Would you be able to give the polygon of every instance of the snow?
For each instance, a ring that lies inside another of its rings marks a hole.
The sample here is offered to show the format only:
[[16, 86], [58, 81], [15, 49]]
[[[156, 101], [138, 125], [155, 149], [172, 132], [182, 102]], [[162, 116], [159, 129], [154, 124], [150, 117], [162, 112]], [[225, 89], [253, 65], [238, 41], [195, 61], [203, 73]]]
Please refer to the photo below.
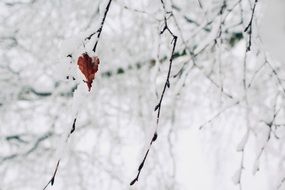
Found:
[[265, 3], [268, 5], [264, 7], [264, 14], [262, 19], [260, 23], [261, 38], [267, 51], [272, 54], [274, 58], [280, 61], [284, 62], [285, 60], [284, 51], [283, 51], [285, 47], [285, 33], [284, 29], [285, 25], [285, 12], [284, 14], [285, 2], [283, 1], [276, 0], [272, 0]]
[[249, 137], [249, 130], [247, 129], [246, 133], [245, 133], [237, 147], [237, 151], [239, 152], [244, 150], [244, 149]]
[[242, 169], [238, 169], [238, 171], [237, 169], [232, 178], [232, 182], [236, 185], [238, 185], [240, 182], [240, 180]]
[[[237, 5], [224, 22], [222, 21], [236, 0], [226, 1], [228, 6], [223, 14], [219, 13], [223, 1], [218, 0], [202, 1], [202, 9], [196, 0], [165, 1], [168, 11], [172, 11], [174, 17], [167, 13], [169, 26], [178, 37], [170, 80], [170, 87], [166, 91], [160, 115], [160, 122], [157, 129], [155, 106], [158, 102], [167, 75], [172, 44], [170, 35], [159, 33], [164, 22], [161, 2], [148, 0], [137, 1], [125, 0], [123, 2], [113, 1], [100, 38], [96, 52], [101, 61], [98, 73], [89, 92], [77, 64], [78, 56], [85, 52], [94, 56], [92, 49], [96, 40], [96, 34], [89, 40], [84, 39], [99, 29], [108, 0], [98, 1], [71, 1], [63, 0], [59, 2], [46, 1], [20, 2], [11, 5], [1, 1], [0, 12], [0, 84], [1, 88], [0, 103], [0, 178], [0, 189], [42, 189], [52, 175], [57, 161], [61, 158], [61, 162], [53, 189], [83, 190], [96, 189], [104, 190], [137, 189], [170, 189], [225, 190], [238, 189], [240, 183], [243, 190], [270, 190], [285, 186], [279, 183], [284, 177], [284, 94], [282, 90], [285, 75], [283, 62], [284, 56], [284, 1], [259, 1], [254, 17], [252, 38], [255, 51], [245, 52], [248, 34], [243, 31], [251, 16], [251, 7], [248, 0], [242, 0], [241, 7]], [[129, 183], [134, 177], [155, 130], [157, 130], [158, 138], [153, 144], [138, 182], [135, 186], [129, 188]], [[265, 122], [270, 123], [275, 109], [280, 110], [272, 124], [271, 139], [267, 142], [269, 128]], [[195, 62], [199, 68], [193, 65], [193, 58], [189, 55], [177, 55], [185, 50], [185, 46], [196, 53]], [[75, 132], [69, 135], [75, 116], [77, 119]], [[254, 81], [245, 91], [243, 84], [244, 75], [247, 82]], [[199, 126], [206, 122], [208, 126], [198, 131]], [[260, 17], [263, 10], [269, 5], [264, 17]], [[35, 146], [32, 152], [26, 155], [24, 152]], [[40, 138], [47, 133], [52, 135], [47, 138]], [[265, 146], [265, 150], [260, 156], [260, 149]], [[183, 67], [181, 75], [174, 76]], [[270, 64], [275, 69], [276, 74], [271, 70]], [[242, 34], [240, 40], [235, 34]], [[243, 23], [239, 23], [242, 15]], [[186, 16], [194, 21], [186, 20]], [[277, 73], [281, 81], [276, 79]]]

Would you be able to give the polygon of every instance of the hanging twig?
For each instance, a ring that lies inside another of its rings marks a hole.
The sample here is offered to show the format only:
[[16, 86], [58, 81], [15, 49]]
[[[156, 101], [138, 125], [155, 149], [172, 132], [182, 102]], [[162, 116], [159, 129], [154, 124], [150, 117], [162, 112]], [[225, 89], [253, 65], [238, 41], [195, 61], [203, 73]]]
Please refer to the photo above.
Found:
[[[105, 9], [104, 15], [101, 22], [100, 28], [98, 30], [87, 37], [86, 36], [85, 40], [90, 40], [94, 34], [95, 35], [97, 32], [97, 37], [93, 50], [94, 54], [95, 53], [103, 27], [105, 22], [106, 17], [110, 7], [112, 0], [109, 0], [109, 1]], [[49, 184], [53, 185], [54, 183], [55, 177], [59, 166], [60, 160], [60, 158], [57, 162], [54, 173], [52, 177], [43, 189], [44, 190], [48, 187]], [[77, 113], [75, 117], [74, 116], [72, 127], [66, 139], [66, 143], [67, 142], [73, 132], [75, 131], [76, 127]], [[70, 54], [66, 56], [72, 58], [72, 55]]]
[[[96, 51], [97, 45], [99, 41], [100, 36], [104, 25], [105, 20], [111, 4], [112, 0], [109, 0], [109, 1], [105, 9], [104, 15], [102, 21], [101, 20], [101, 25], [97, 32], [95, 33], [97, 33], [97, 37], [93, 50], [94, 54]], [[90, 39], [92, 37], [91, 35]]]
[[249, 37], [248, 41], [248, 45], [246, 51], [250, 51], [251, 50], [252, 38], [252, 27], [254, 15], [256, 7], [258, 0], [255, 0], [253, 7], [252, 12], [251, 18], [249, 23], [245, 29], [244, 32], [248, 32]]
[[48, 187], [49, 184], [53, 185], [54, 183], [56, 174], [60, 163], [60, 160], [58, 160], [55, 170], [52, 177], [43, 189], [44, 190]]
[[[56, 173], [57, 175], [57, 172], [61, 158], [59, 158], [56, 165], [55, 170], [53, 174], [51, 179], [49, 181], [45, 186], [43, 189], [44, 190], [47, 188], [50, 183], [52, 187], [53, 183], [54, 184]], [[71, 130], [70, 131], [67, 137], [65, 142], [67, 142], [70, 137], [70, 135], [74, 132], [76, 128], [76, 125], [77, 115], [74, 119]]]
[[95, 54], [96, 50], [99, 40], [100, 36], [105, 22], [105, 20], [107, 16], [107, 14], [109, 10], [112, 0], [109, 0], [109, 1], [105, 9], [104, 15], [101, 22], [100, 27], [98, 30], [92, 33], [83, 40], [87, 41], [88, 39], [88, 41], [96, 34], [97, 34], [97, 38], [94, 46], [92, 51], [93, 51]]
[[[166, 10], [166, 8], [163, 0], [161, 0], [162, 5], [165, 12], [164, 17], [164, 27], [160, 33], [161, 34], [163, 34], [167, 30], [172, 37], [172, 41], [171, 43], [173, 44], [171, 53], [169, 61], [169, 66], [167, 75], [162, 92], [158, 103], [155, 107], [154, 111], [157, 111], [156, 125], [156, 129], [151, 140], [148, 148], [141, 163], [138, 168], [138, 172], [135, 178], [131, 181], [130, 185], [131, 185], [135, 184], [138, 180], [142, 169], [143, 168], [148, 155], [154, 140], [155, 142], [158, 136], [157, 131], [160, 117], [162, 101], [163, 101], [165, 94], [167, 88], [170, 88], [170, 80], [169, 82], [172, 67], [173, 57], [175, 51], [177, 40], [177, 36], [172, 32], [168, 26], [168, 18], [166, 18], [166, 13], [168, 13]], [[171, 13], [170, 17], [172, 15]]]

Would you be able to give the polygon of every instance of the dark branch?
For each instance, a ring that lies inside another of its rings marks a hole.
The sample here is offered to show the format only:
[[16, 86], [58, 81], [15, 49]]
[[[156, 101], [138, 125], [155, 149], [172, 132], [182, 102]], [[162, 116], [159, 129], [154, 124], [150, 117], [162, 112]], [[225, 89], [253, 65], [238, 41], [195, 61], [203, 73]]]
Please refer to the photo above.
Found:
[[[100, 28], [95, 32], [88, 36], [85, 40], [90, 40], [94, 34], [95, 35], [97, 32], [97, 37], [93, 50], [94, 54], [96, 51], [97, 45], [103, 28], [107, 14], [109, 10], [112, 0], [109, 0], [109, 1], [106, 7], [103, 18], [101, 22]], [[51, 179], [44, 188], [43, 190], [47, 188], [46, 187], [50, 184], [53, 185], [56, 173], [57, 172], [60, 161], [60, 159], [59, 159], [56, 166], [55, 171]], [[72, 127], [70, 131], [68, 136], [67, 137], [66, 142], [70, 137], [70, 136], [75, 130], [76, 126], [75, 126], [77, 118], [76, 116], [73, 121]], [[66, 56], [72, 58], [72, 54], [71, 56], [70, 54]]]
[[75, 130], [76, 126], [76, 122], [77, 118], [75, 116], [72, 126], [72, 130], [71, 128], [70, 134], [72, 134]]
[[[172, 44], [173, 44], [171, 53], [169, 61], [169, 66], [167, 75], [162, 92], [158, 103], [155, 107], [154, 111], [157, 111], [157, 117], [156, 121], [157, 127], [150, 142], [149, 146], [140, 165], [139, 164], [137, 176], [131, 181], [130, 185], [132, 185], [136, 183], [138, 181], [141, 171], [143, 168], [148, 155], [153, 143], [154, 142], [155, 142], [158, 136], [157, 131], [158, 126], [160, 117], [161, 108], [162, 102], [164, 98], [165, 94], [167, 88], [170, 88], [170, 76], [172, 67], [172, 63], [174, 58], [174, 56], [177, 40], [177, 36], [172, 32], [168, 26], [168, 21], [165, 13], [164, 17], [164, 27], [160, 33], [161, 34], [163, 34], [167, 30], [172, 37]], [[162, 5], [165, 12], [166, 13], [168, 13], [166, 10], [165, 5], [163, 0], [161, 0]], [[172, 16], [172, 15], [173, 14], [169, 15]]]
[[[43, 189], [44, 190], [46, 189], [49, 184], [53, 185], [54, 183], [55, 178], [58, 168], [60, 161], [60, 159], [58, 159], [55, 169], [55, 170], [52, 177]], [[76, 115], [73, 121], [72, 127], [66, 139], [66, 143], [67, 142], [71, 135], [75, 130], [76, 128], [76, 123], [77, 117]]]
[[60, 162], [60, 160], [58, 160], [55, 170], [52, 177], [43, 189], [44, 190], [48, 187], [49, 184], [53, 185], [55, 180], [56, 173], [57, 173]]
[[252, 12], [251, 18], [249, 23], [245, 29], [244, 32], [247, 32], [249, 36], [248, 43], [248, 45], [246, 51], [250, 51], [251, 50], [252, 38], [252, 27], [254, 15], [256, 7], [258, 0], [255, 0], [253, 7]]
[[[109, 0], [109, 1], [106, 7], [103, 18], [101, 22], [101, 25], [97, 32], [96, 32], [92, 34], [95, 35], [93, 34], [97, 33], [97, 37], [93, 50], [94, 54], [96, 51], [97, 45], [102, 31], [106, 17], [110, 7], [112, 0]], [[90, 39], [92, 36], [91, 34], [91, 36]]]

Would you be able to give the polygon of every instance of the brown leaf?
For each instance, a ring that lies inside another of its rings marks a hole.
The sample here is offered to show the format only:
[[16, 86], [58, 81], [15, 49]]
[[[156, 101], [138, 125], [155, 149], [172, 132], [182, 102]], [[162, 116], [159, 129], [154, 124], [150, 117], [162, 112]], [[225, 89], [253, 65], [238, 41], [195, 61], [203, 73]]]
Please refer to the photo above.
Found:
[[88, 89], [90, 92], [92, 85], [92, 83], [95, 77], [95, 74], [98, 70], [98, 66], [100, 62], [99, 58], [96, 56], [94, 56], [90, 57], [87, 53], [83, 53], [78, 59], [77, 64], [78, 65], [80, 70], [84, 75], [86, 79], [86, 81], [83, 81], [87, 83]]

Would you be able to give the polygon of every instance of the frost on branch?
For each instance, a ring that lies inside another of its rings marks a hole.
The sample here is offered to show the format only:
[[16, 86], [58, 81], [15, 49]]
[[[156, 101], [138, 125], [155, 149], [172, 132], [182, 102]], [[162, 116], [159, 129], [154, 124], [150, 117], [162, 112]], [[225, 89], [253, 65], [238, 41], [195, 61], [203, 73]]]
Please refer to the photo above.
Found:
[[94, 56], [90, 57], [87, 53], [83, 53], [78, 59], [77, 63], [79, 67], [80, 70], [84, 75], [86, 79], [86, 81], [83, 81], [87, 83], [88, 89], [90, 92], [92, 85], [92, 83], [95, 77], [95, 74], [98, 70], [98, 66], [100, 62], [98, 57], [96, 56]]
[[240, 183], [240, 180], [242, 169], [238, 169], [235, 173], [232, 178], [233, 183], [236, 185]]
[[237, 147], [237, 151], [239, 152], [244, 151], [244, 148], [248, 140], [249, 135], [249, 131], [248, 130], [242, 138], [240, 142]]

